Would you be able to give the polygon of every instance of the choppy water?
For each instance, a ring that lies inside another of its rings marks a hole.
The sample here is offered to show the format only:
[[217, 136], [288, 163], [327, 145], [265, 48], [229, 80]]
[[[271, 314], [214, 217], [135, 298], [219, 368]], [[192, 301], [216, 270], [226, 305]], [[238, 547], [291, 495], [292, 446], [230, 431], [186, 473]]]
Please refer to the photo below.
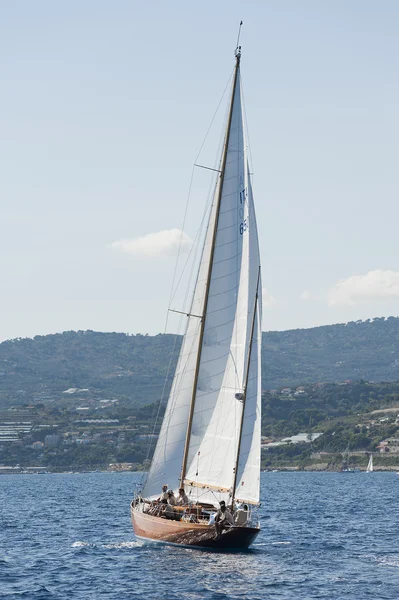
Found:
[[140, 476], [128, 473], [118, 474], [93, 473], [68, 475], [12, 475], [0, 477], [0, 599], [25, 598], [31, 600], [71, 599], [120, 600], [136, 598], [159, 599], [201, 599], [294, 600], [311, 598], [365, 600], [399, 600], [399, 476], [393, 473], [262, 473], [262, 530], [251, 552], [236, 554], [224, 554], [157, 545], [138, 546], [131, 530], [129, 504], [134, 485]]

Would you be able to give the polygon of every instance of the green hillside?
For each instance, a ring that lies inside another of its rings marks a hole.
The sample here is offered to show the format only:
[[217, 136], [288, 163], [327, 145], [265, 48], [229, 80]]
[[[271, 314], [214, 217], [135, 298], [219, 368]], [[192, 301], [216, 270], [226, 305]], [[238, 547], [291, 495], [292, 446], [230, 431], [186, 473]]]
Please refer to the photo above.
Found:
[[265, 333], [263, 339], [263, 388], [268, 389], [285, 385], [289, 386], [320, 381], [334, 382], [347, 380], [390, 381], [399, 379], [399, 317], [389, 317], [314, 328]]
[[[88, 389], [90, 394], [99, 398], [116, 398], [127, 403], [146, 404], [157, 400], [161, 396], [166, 375], [170, 364], [166, 393], [169, 388], [181, 341], [179, 337], [172, 335], [128, 335], [120, 333], [102, 333], [90, 331], [80, 331], [7, 341], [0, 344], [0, 407], [35, 402], [51, 403], [71, 399], [72, 395], [61, 393], [69, 388]], [[345, 380], [392, 381], [399, 379], [399, 318], [389, 317], [360, 322], [280, 332], [263, 333], [263, 389], [270, 389], [316, 382], [340, 382]], [[80, 393], [76, 392], [73, 397], [79, 397]]]
[[[350, 465], [366, 468], [371, 451], [374, 455], [375, 468], [397, 470], [399, 466], [399, 382], [383, 383], [356, 382], [336, 384], [329, 383], [301, 386], [296, 390], [264, 391], [262, 395], [262, 433], [263, 439], [262, 462], [263, 468], [289, 468], [328, 470], [341, 470], [345, 455], [350, 449]], [[155, 403], [140, 407], [132, 403], [128, 405], [118, 402], [95, 400], [91, 394], [81, 399], [73, 394], [57, 405], [38, 403], [32, 406], [13, 407], [0, 412], [0, 463], [13, 467], [40, 467], [55, 471], [106, 469], [112, 463], [132, 462], [131, 468], [145, 468], [152, 455], [164, 412], [164, 406]], [[298, 435], [297, 442], [286, 440]], [[7, 441], [2, 442], [2, 435], [10, 436]], [[48, 443], [48, 437], [55, 439]]]

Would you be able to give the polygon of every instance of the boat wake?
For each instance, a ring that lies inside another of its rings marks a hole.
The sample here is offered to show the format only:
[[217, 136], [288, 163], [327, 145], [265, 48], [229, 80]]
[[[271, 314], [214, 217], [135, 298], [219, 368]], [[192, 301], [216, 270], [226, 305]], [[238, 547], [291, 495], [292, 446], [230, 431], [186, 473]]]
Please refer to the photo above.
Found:
[[90, 542], [77, 541], [73, 543], [72, 543], [71, 547], [74, 548], [92, 547], [94, 547], [94, 544], [88, 543]]
[[391, 555], [393, 556], [388, 556], [381, 558], [377, 558], [377, 562], [378, 562], [380, 566], [384, 566], [399, 567], [399, 555]]
[[127, 542], [121, 542], [101, 545], [102, 548], [111, 549], [117, 549], [134, 548], [139, 547], [142, 545], [137, 541], [131, 541]]
[[71, 544], [71, 548], [94, 548], [115, 549], [119, 549], [134, 548], [142, 546], [138, 541], [129, 541], [112, 543], [98, 544], [88, 542], [80, 541], [76, 541]]
[[277, 542], [272, 542], [271, 545], [291, 545], [292, 542], [288, 541], [275, 541]]

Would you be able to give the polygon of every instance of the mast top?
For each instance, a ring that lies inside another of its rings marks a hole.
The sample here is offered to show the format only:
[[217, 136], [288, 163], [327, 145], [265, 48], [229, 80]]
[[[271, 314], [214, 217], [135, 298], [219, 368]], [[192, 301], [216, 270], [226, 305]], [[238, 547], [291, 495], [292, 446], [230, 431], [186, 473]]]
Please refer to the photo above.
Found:
[[239, 65], [241, 56], [241, 47], [239, 44], [241, 30], [242, 24], [243, 26], [243, 21], [240, 21], [240, 23], [238, 33], [237, 42], [235, 51], [235, 55], [237, 63], [237, 65]]

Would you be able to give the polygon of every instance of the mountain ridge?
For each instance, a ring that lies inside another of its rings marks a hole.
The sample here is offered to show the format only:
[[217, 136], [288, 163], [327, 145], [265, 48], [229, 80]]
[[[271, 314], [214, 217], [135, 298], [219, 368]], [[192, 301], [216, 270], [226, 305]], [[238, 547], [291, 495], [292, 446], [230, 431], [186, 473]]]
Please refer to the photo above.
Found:
[[[162, 334], [154, 335], [94, 332], [95, 331], [70, 331], [31, 338], [18, 338], [0, 343], [0, 407], [39, 401], [55, 402], [67, 388], [83, 388], [102, 397], [114, 397], [130, 402], [145, 404], [158, 400], [165, 385], [165, 396], [169, 390], [182, 338], [174, 334]], [[308, 328], [263, 332], [262, 389], [288, 387], [324, 381], [335, 382], [348, 380], [393, 381], [399, 379], [399, 318], [390, 316], [346, 323]]]

